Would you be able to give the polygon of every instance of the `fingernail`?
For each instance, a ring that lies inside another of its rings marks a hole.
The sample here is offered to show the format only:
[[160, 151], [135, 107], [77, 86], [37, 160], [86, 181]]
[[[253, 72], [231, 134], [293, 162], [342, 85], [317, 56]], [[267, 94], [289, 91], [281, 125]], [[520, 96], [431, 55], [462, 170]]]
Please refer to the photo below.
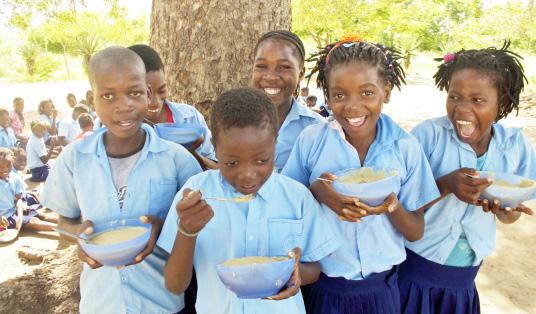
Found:
[[362, 220], [358, 218], [354, 220], [356, 221], [354, 222], [358, 222], [358, 223], [362, 221]]
[[134, 259], [138, 262], [140, 262], [142, 259], [142, 257], [140, 256], [138, 256]]
[[293, 283], [291, 283], [286, 286], [289, 288], [293, 287], [296, 285]]
[[499, 204], [499, 201], [498, 200], [494, 200], [494, 204], [497, 205]]
[[288, 253], [289, 257], [293, 257], [291, 258], [295, 257], [295, 255], [294, 251], [289, 251]]
[[359, 212], [363, 215], [366, 215], [368, 213], [364, 210], [362, 210]]
[[509, 212], [509, 211], [513, 210], [509, 207], [506, 207], [505, 210]]
[[270, 296], [270, 297], [265, 298], [271, 300], [272, 300], [274, 299]]
[[346, 214], [350, 213], [349, 212], [348, 210], [344, 208], [343, 210], [342, 208], [342, 212]]

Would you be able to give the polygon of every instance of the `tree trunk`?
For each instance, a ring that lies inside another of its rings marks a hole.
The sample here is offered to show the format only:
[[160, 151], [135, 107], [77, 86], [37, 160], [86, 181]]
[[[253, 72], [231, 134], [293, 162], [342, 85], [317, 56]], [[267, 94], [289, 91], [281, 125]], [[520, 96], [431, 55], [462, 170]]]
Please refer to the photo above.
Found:
[[236, 0], [232, 1], [218, 0], [153, 0], [151, 20], [151, 28], [150, 45], [158, 51], [165, 65], [167, 85], [173, 100], [191, 104], [204, 103], [214, 99], [223, 91], [231, 88], [247, 86], [251, 75], [253, 59], [253, 50], [258, 38], [267, 31], [279, 29], [289, 30], [291, 25], [290, 0], [268, 0], [258, 1]]

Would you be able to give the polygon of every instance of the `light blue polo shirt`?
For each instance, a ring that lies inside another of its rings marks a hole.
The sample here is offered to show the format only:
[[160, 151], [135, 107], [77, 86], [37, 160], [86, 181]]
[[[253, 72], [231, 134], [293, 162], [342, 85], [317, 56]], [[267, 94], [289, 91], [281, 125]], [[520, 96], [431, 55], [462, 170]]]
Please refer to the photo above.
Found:
[[300, 104], [295, 100], [293, 100], [291, 108], [279, 130], [279, 131], [276, 143], [275, 166], [278, 172], [281, 172], [288, 159], [295, 142], [302, 131], [308, 126], [313, 124], [326, 123], [327, 120], [317, 113]]
[[[473, 266], [479, 265], [485, 257], [491, 254], [495, 247], [495, 236], [496, 232], [495, 215], [491, 212], [485, 213], [480, 206], [470, 205], [461, 201], [454, 194], [450, 194], [425, 212], [425, 229], [424, 236], [421, 240], [405, 245], [411, 250], [429, 260], [440, 264], [444, 264], [463, 231], [475, 255]], [[469, 145], [460, 141], [454, 128], [448, 118], [446, 116], [425, 121], [411, 130], [421, 144], [436, 179], [464, 167], [477, 169], [477, 156]], [[536, 155], [530, 143], [519, 128], [507, 128], [500, 124], [493, 124], [493, 135], [487, 151], [487, 157], [482, 167], [484, 171], [490, 171], [514, 174], [536, 180]]]
[[9, 217], [16, 213], [15, 200], [15, 196], [24, 192], [24, 184], [22, 179], [20, 175], [15, 171], [11, 171], [8, 181], [0, 179], [0, 216]]
[[205, 129], [204, 134], [204, 141], [196, 151], [203, 156], [216, 161], [215, 152], [211, 140], [211, 133], [202, 114], [194, 107], [190, 105], [171, 102], [165, 99], [165, 102], [171, 110], [173, 117], [175, 123], [183, 123], [196, 124], [201, 126]]
[[[197, 239], [193, 262], [196, 273], [198, 286], [196, 308], [198, 314], [219, 313], [288, 313], [305, 313], [303, 301], [301, 293], [289, 299], [278, 301], [255, 299], [248, 300], [239, 298], [224, 286], [217, 275], [216, 265], [230, 259], [246, 256], [286, 256], [291, 249], [297, 246], [302, 249], [301, 262], [318, 261], [332, 252], [339, 246], [330, 227], [325, 224], [326, 220], [319, 205], [308, 190], [302, 185], [280, 174], [273, 173], [260, 189], [255, 199], [247, 203], [222, 202], [206, 200], [214, 211], [214, 216], [201, 231]], [[221, 197], [230, 198], [242, 195], [223, 179], [218, 170], [209, 170], [191, 178], [183, 187], [202, 191], [204, 197]], [[158, 243], [164, 250], [171, 252], [177, 233], [177, 216], [175, 205], [183, 196], [182, 189], [177, 195], [162, 230]]]
[[[146, 134], [146, 141], [139, 158], [129, 176], [126, 195], [121, 209], [119, 205], [103, 140], [106, 129], [102, 129], [78, 142], [68, 145], [58, 158], [43, 188], [41, 203], [61, 215], [75, 219], [81, 217], [85, 220], [91, 220], [96, 223], [125, 218], [137, 218], [142, 215], [150, 214], [165, 219], [176, 192], [191, 176], [202, 171], [197, 162], [189, 152], [179, 145], [158, 138], [152, 128], [143, 123], [142, 127]], [[147, 256], [141, 263], [118, 270], [114, 267], [102, 267], [93, 270], [85, 263], [80, 279], [80, 290], [81, 294], [80, 313], [164, 313], [177, 312], [183, 308], [183, 298], [170, 293], [164, 288], [163, 268], [168, 255], [157, 247], [151, 255]]]
[[17, 143], [17, 139], [12, 128], [10, 127], [4, 129], [4, 128], [0, 127], [0, 147], [13, 148], [15, 147]]
[[[308, 186], [318, 178], [322, 173], [329, 172], [333, 173], [350, 168], [358, 168], [364, 166], [386, 167], [396, 169], [400, 180], [401, 188], [398, 194], [398, 199], [406, 210], [414, 211], [440, 195], [427, 161], [417, 140], [394, 123], [391, 118], [383, 114], [378, 118], [376, 137], [370, 147], [363, 165], [361, 165], [357, 150], [346, 140], [341, 125], [335, 120], [325, 124], [310, 126], [300, 135], [282, 173]], [[342, 244], [337, 251], [321, 261], [322, 272], [331, 277], [342, 277], [353, 280], [361, 280], [375, 273], [386, 271], [405, 260], [404, 237], [392, 224], [387, 215], [375, 215], [364, 217], [361, 223], [352, 223], [339, 220], [337, 214], [328, 207], [323, 205], [330, 224], [334, 226]]]

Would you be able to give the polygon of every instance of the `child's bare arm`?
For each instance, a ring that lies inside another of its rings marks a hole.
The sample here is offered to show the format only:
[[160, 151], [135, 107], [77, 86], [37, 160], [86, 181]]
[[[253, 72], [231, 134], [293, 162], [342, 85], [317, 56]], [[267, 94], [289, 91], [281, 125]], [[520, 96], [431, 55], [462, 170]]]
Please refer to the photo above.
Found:
[[170, 292], [177, 294], [184, 292], [188, 286], [192, 277], [193, 259], [197, 237], [197, 235], [211, 219], [214, 214], [211, 208], [206, 202], [201, 199], [202, 195], [199, 191], [192, 191], [186, 188], [183, 192], [183, 199], [177, 203], [176, 209], [178, 216], [178, 230], [172, 250], [164, 269], [165, 285]]
[[[60, 215], [59, 214], [58, 223], [58, 228], [64, 230], [73, 234], [78, 234], [82, 224], [80, 218], [74, 219], [68, 218], [64, 216]], [[77, 242], [78, 240], [74, 238], [67, 236], [64, 234], [60, 234], [60, 238], [61, 237], [71, 242]]]
[[15, 199], [16, 197], [15, 203], [17, 214], [16, 230], [20, 230], [21, 226], [22, 226], [23, 208], [23, 202], [21, 198], [22, 194], [19, 194], [15, 195]]
[[[388, 199], [391, 198], [394, 210], [392, 211], [387, 211], [387, 215], [395, 228], [401, 232], [405, 239], [411, 242], [421, 239], [424, 233], [424, 210], [407, 211], [400, 203], [396, 198], [393, 192]], [[396, 200], [396, 202], [392, 200]]]
[[52, 158], [54, 154], [56, 154], [54, 150], [54, 147], [56, 143], [55, 140], [51, 140], [50, 143], [50, 147], [48, 150], [47, 155], [41, 156], [40, 157], [41, 162], [44, 164], [45, 164]]
[[300, 263], [299, 265], [300, 269], [301, 285], [306, 285], [311, 284], [317, 281], [319, 277], [321, 269], [320, 268], [320, 264], [317, 262], [310, 262], [308, 263]]

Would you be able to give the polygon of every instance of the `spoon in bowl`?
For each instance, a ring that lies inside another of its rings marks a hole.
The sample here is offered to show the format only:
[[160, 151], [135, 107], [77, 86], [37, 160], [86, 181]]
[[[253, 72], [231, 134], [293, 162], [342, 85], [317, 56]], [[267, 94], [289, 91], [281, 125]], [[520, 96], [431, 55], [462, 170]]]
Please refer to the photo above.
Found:
[[208, 198], [204, 198], [204, 200], [208, 200], [225, 201], [239, 203], [249, 202], [255, 198], [255, 194], [247, 194], [249, 195], [245, 195], [232, 198], [220, 198], [216, 197]]

